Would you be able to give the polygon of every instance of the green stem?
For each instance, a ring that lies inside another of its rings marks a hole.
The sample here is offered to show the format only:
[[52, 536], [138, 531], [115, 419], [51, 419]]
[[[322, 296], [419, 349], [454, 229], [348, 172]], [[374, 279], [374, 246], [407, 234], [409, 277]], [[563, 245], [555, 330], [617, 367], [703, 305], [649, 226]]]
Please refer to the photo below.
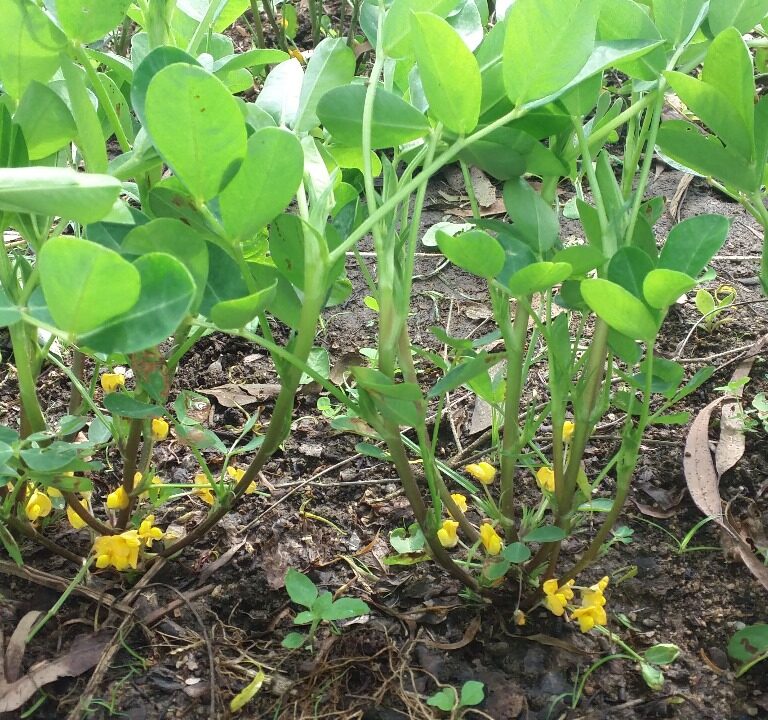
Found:
[[121, 529], [126, 529], [129, 520], [134, 502], [133, 494], [134, 486], [134, 477], [137, 467], [138, 446], [141, 439], [144, 424], [144, 420], [137, 418], [132, 418], [130, 424], [129, 432], [123, 454], [123, 467], [122, 486], [129, 500], [128, 505], [118, 513], [117, 526]]
[[42, 431], [46, 429], [46, 422], [36, 392], [36, 380], [34, 369], [36, 365], [30, 353], [34, 341], [30, 337], [27, 327], [21, 323], [16, 323], [8, 328], [11, 339], [15, 362], [21, 402], [21, 436], [25, 437], [33, 433]]
[[263, 30], [263, 25], [261, 19], [261, 15], [258, 6], [257, 0], [249, 0], [256, 33], [256, 42], [255, 44], [257, 48], [266, 48]]
[[123, 152], [127, 152], [131, 150], [131, 144], [126, 135], [121, 124], [115, 108], [99, 76], [86, 52], [84, 47], [78, 44], [74, 46], [75, 57], [78, 61], [82, 65], [99, 102], [99, 106], [103, 109], [109, 121], [116, 138]]

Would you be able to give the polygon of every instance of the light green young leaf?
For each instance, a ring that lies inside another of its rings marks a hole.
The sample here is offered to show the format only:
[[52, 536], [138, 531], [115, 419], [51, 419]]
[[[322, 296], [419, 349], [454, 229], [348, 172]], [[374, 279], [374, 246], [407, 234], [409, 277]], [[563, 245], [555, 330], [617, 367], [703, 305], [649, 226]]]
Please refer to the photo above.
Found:
[[0, 43], [0, 77], [4, 91], [16, 99], [20, 99], [30, 83], [34, 81], [45, 83], [53, 76], [60, 63], [60, 55], [66, 44], [66, 39], [45, 14], [38, 5], [28, 0], [0, 0], [0, 18], [2, 18], [2, 39]]
[[476, 126], [479, 118], [481, 95], [481, 83], [480, 70], [476, 59], [452, 27], [444, 19], [429, 13], [415, 13], [411, 19], [411, 28], [414, 50], [425, 94], [429, 103], [429, 112], [450, 130], [461, 135], [469, 134]]
[[646, 301], [651, 307], [664, 310], [674, 304], [679, 297], [693, 288], [696, 284], [696, 279], [678, 271], [665, 269], [653, 269], [645, 277], [643, 283], [643, 294]]
[[471, 680], [465, 682], [461, 689], [459, 704], [462, 707], [470, 707], [478, 705], [483, 702], [485, 696], [484, 693], [484, 683], [477, 681]]
[[279, 128], [263, 128], [252, 134], [247, 143], [247, 154], [237, 173], [220, 194], [220, 209], [225, 229], [232, 240], [241, 241], [249, 240], [286, 208], [294, 196], [301, 182], [304, 169], [304, 157], [301, 145], [295, 135]]
[[653, 339], [657, 332], [657, 323], [643, 302], [621, 286], [605, 279], [596, 278], [582, 281], [580, 289], [583, 299], [592, 310], [611, 327], [620, 333], [634, 339], [643, 340], [647, 342]]
[[237, 329], [242, 328], [252, 320], [270, 304], [275, 296], [277, 288], [277, 280], [272, 285], [248, 296], [219, 302], [211, 308], [210, 315], [212, 322], [222, 329]]
[[708, 215], [704, 214], [689, 218], [679, 223], [670, 231], [659, 258], [659, 267], [678, 271], [694, 277], [698, 276], [716, 253], [721, 249], [727, 237], [731, 223], [729, 219], [721, 215]]
[[427, 704], [433, 707], [436, 707], [445, 712], [450, 712], [456, 706], [457, 702], [456, 690], [452, 687], [446, 687], [437, 692], [427, 699]]
[[388, 57], [395, 58], [402, 58], [412, 55], [413, 51], [410, 21], [411, 13], [428, 12], [444, 18], [457, 4], [458, 0], [394, 0], [386, 14], [383, 29], [383, 46]]
[[64, 31], [70, 39], [82, 44], [88, 44], [101, 39], [110, 31], [122, 22], [132, 0], [45, 0], [45, 5], [56, 18]]
[[87, 173], [78, 173], [68, 168], [42, 167], [0, 168], [0, 210], [62, 217], [86, 224], [97, 221], [108, 214], [117, 199], [121, 189], [121, 183], [111, 176]]
[[550, 205], [523, 179], [518, 177], [510, 180], [504, 185], [503, 196], [506, 210], [514, 224], [513, 228], [517, 236], [528, 245], [535, 254], [540, 257], [554, 247], [559, 235], [559, 222], [556, 214]]
[[516, 272], [508, 281], [507, 288], [512, 296], [520, 298], [539, 292], [544, 292], [567, 279], [572, 273], [572, 266], [568, 263], [560, 262], [554, 263], [545, 261], [530, 264]]
[[729, 27], [734, 27], [741, 33], [745, 33], [751, 30], [768, 15], [768, 0], [710, 0], [710, 6], [707, 23], [710, 31], [714, 36]]
[[507, 26], [504, 46], [503, 61], [504, 82], [509, 98], [516, 106], [554, 94], [565, 87], [579, 72], [586, 63], [593, 51], [599, 4], [593, 0], [517, 0], [508, 11], [505, 22]]
[[369, 606], [363, 601], [356, 598], [343, 597], [333, 602], [330, 607], [322, 612], [322, 619], [328, 621], [334, 621], [347, 619], [364, 615], [370, 612]]
[[63, 100], [49, 87], [35, 81], [28, 86], [14, 115], [14, 122], [21, 127], [30, 160], [39, 160], [47, 157], [60, 149], [74, 138], [77, 133], [77, 128], [70, 112]]
[[[159, 153], [200, 204], [217, 195], [246, 152], [246, 134], [245, 123], [236, 102], [222, 82], [199, 67], [178, 63], [163, 68], [150, 81], [145, 103], [146, 129]], [[183, 117], [185, 122], [179, 122], [179, 117]]]
[[304, 79], [304, 71], [300, 63], [294, 57], [273, 68], [268, 75], [264, 85], [256, 100], [255, 105], [266, 112], [274, 119], [278, 126], [287, 126], [292, 127], [299, 111], [299, 105]]
[[286, 635], [281, 644], [287, 649], [297, 649], [301, 647], [307, 639], [304, 634], [296, 632], [291, 632]]
[[318, 598], [318, 590], [315, 584], [305, 575], [290, 567], [285, 574], [285, 588], [291, 600], [297, 604], [310, 608]]
[[59, 328], [77, 335], [96, 329], [109, 320], [129, 310], [139, 298], [141, 280], [137, 269], [117, 253], [87, 240], [62, 236], [46, 241], [37, 259], [43, 293], [50, 313]]
[[438, 230], [437, 235], [437, 242], [441, 251], [452, 263], [477, 276], [487, 278], [494, 278], [502, 269], [505, 262], [505, 253], [498, 241], [483, 231], [479, 230], [473, 230], [454, 236]]
[[86, 85], [84, 71], [68, 57], [63, 57], [61, 68], [70, 102], [70, 106], [78, 131], [75, 140], [77, 146], [85, 162], [86, 168], [89, 172], [106, 173], [107, 167], [106, 140], [97, 111], [91, 100], [92, 96]]
[[316, 112], [318, 104], [323, 95], [334, 88], [348, 85], [354, 76], [356, 62], [354, 53], [347, 43], [345, 38], [325, 38], [316, 47], [306, 69], [299, 99], [299, 105], [294, 124], [294, 130], [299, 133], [308, 132], [320, 123]]

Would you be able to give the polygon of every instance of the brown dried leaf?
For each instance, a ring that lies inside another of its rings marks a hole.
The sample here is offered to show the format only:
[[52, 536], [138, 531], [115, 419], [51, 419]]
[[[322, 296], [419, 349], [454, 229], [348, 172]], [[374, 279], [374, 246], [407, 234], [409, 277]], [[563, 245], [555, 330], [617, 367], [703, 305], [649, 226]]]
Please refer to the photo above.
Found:
[[43, 614], [41, 611], [28, 611], [21, 619], [15, 629], [10, 639], [6, 650], [4, 663], [5, 667], [5, 679], [7, 683], [13, 683], [21, 676], [21, 665], [26, 646], [28, 636], [37, 619]]
[[724, 404], [721, 411], [720, 435], [715, 454], [715, 464], [718, 478], [737, 464], [745, 452], [746, 442], [743, 421], [743, 409], [741, 403], [736, 400], [731, 400]]
[[[504, 204], [503, 199], [499, 198], [490, 205], [486, 207], [480, 207], [480, 216], [483, 217], [497, 215], [502, 215], [506, 213], [506, 208]], [[464, 218], [472, 217], [473, 213], [471, 208], [468, 207], [464, 208], [452, 208], [448, 210], [448, 214]]]
[[486, 208], [492, 206], [497, 200], [496, 188], [482, 170], [476, 167], [470, 167], [470, 176], [475, 195], [478, 203], [481, 208]]
[[229, 408], [240, 406], [244, 407], [266, 401], [275, 397], [279, 394], [281, 386], [277, 384], [266, 383], [250, 384], [236, 384], [232, 383], [208, 389], [198, 389], [198, 392], [215, 397], [217, 401], [222, 407]]
[[75, 677], [94, 667], [98, 662], [111, 637], [111, 632], [83, 635], [75, 639], [67, 653], [57, 659], [40, 662], [17, 682], [0, 684], [0, 712], [10, 712], [16, 710], [33, 697], [39, 688], [63, 677]]

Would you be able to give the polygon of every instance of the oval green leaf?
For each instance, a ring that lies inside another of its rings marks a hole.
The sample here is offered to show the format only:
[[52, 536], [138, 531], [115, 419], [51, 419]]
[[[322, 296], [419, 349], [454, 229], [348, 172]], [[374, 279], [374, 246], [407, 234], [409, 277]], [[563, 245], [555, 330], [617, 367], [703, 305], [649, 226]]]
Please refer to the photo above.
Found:
[[212, 321], [221, 329], [236, 329], [244, 327], [269, 305], [275, 297], [277, 286], [277, 280], [272, 285], [245, 297], [219, 302], [211, 308], [210, 315]]
[[597, 278], [582, 281], [580, 289], [583, 299], [592, 310], [611, 327], [620, 333], [634, 339], [643, 340], [647, 342], [653, 339], [657, 332], [657, 323], [644, 303], [630, 292], [619, 285], [608, 280]]
[[63, 330], [78, 335], [96, 329], [109, 320], [127, 311], [136, 304], [139, 297], [141, 280], [137, 269], [117, 253], [87, 240], [68, 237], [58, 237], [46, 241], [37, 259], [43, 293], [50, 313], [58, 327]]
[[177, 63], [163, 68], [150, 80], [145, 103], [146, 128], [158, 152], [200, 204], [215, 196], [246, 154], [246, 133], [245, 124], [237, 103], [223, 83], [200, 67]]
[[515, 297], [523, 297], [538, 292], [545, 292], [570, 277], [572, 273], [572, 267], [569, 263], [559, 262], [538, 262], [529, 265], [521, 269], [510, 278], [507, 286], [511, 295]]
[[693, 288], [696, 284], [696, 279], [678, 271], [665, 269], [655, 269], [647, 274], [643, 282], [643, 294], [646, 301], [651, 307], [658, 309], [665, 309], [674, 304], [679, 297]]
[[477, 60], [454, 29], [443, 19], [431, 13], [415, 13], [411, 19], [411, 31], [414, 50], [425, 95], [429, 103], [429, 112], [449, 130], [460, 135], [466, 135], [476, 127], [479, 118], [482, 86], [479, 66]]
[[45, 5], [56, 17], [60, 25], [69, 38], [83, 44], [91, 43], [101, 39], [123, 21], [132, 0], [45, 0]]
[[503, 269], [506, 257], [503, 249], [497, 240], [481, 230], [473, 230], [454, 236], [438, 230], [436, 236], [438, 246], [445, 256], [455, 265], [475, 275], [489, 279], [494, 277]]

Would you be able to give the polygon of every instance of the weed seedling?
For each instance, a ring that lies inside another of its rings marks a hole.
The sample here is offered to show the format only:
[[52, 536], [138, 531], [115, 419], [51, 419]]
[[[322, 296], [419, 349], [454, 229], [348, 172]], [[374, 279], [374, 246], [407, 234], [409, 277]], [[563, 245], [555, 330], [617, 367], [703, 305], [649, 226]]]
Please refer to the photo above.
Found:
[[446, 686], [434, 694], [427, 700], [427, 704], [450, 714], [450, 719], [461, 717], [465, 708], [476, 706], [484, 701], [484, 686], [482, 682], [472, 680], [464, 683], [459, 693], [454, 686]]
[[329, 622], [333, 628], [333, 622], [361, 616], [370, 612], [369, 606], [361, 600], [354, 598], [341, 598], [334, 601], [332, 593], [326, 592], [320, 594], [316, 585], [305, 575], [289, 567], [285, 577], [285, 586], [289, 596], [293, 602], [306, 608], [294, 618], [294, 625], [309, 625], [309, 632], [305, 634], [297, 632], [291, 632], [283, 640], [283, 646], [290, 649], [296, 649], [301, 647], [306, 643], [312, 644], [318, 627], [321, 622]]
[[703, 288], [698, 290], [695, 297], [695, 305], [702, 317], [702, 324], [707, 332], [711, 333], [731, 319], [727, 309], [736, 301], [736, 291], [731, 285], [721, 285], [713, 293]]

